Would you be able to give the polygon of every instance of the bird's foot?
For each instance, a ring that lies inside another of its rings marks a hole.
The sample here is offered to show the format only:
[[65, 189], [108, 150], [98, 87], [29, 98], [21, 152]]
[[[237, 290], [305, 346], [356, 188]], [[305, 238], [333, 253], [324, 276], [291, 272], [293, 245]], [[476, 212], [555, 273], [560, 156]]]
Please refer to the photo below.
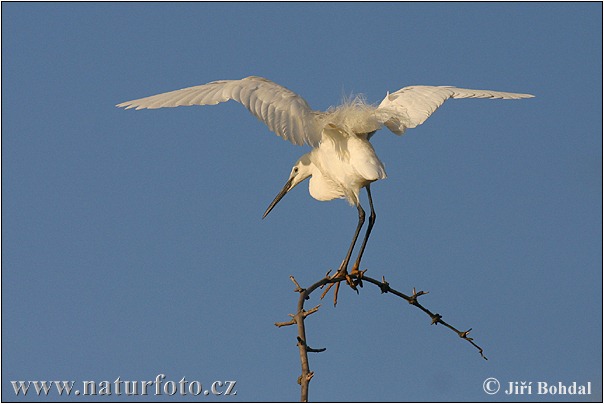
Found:
[[[320, 299], [323, 299], [325, 296], [334, 285], [334, 283], [336, 287], [334, 291], [334, 308], [337, 304], [337, 299], [340, 286], [340, 283], [345, 280], [348, 285], [354, 290], [358, 293], [357, 285], [362, 286], [361, 280], [362, 274], [366, 271], [358, 271], [358, 269], [353, 268], [353, 272], [349, 274], [345, 267], [341, 267], [333, 276], [328, 278], [334, 282], [331, 282], [321, 296]], [[354, 276], [357, 279], [353, 279]]]
[[367, 270], [367, 269], [360, 271], [359, 270], [357, 265], [355, 264], [351, 270], [350, 274], [349, 275], [350, 278], [354, 278], [353, 283], [355, 287], [354, 289], [358, 291], [355, 286], [363, 287], [362, 279], [364, 274]]

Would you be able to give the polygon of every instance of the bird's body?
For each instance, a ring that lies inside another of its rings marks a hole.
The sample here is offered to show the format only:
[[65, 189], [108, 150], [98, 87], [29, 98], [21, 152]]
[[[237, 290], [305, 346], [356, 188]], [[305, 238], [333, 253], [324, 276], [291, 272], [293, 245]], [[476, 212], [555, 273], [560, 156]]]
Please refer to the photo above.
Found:
[[305, 155], [310, 161], [311, 177], [309, 183], [309, 191], [312, 197], [320, 201], [326, 201], [338, 198], [345, 198], [352, 205], [357, 205], [359, 201], [359, 193], [361, 189], [374, 181], [386, 178], [386, 174], [383, 163], [378, 158], [373, 147], [365, 135], [350, 136], [335, 128], [326, 128], [323, 132], [323, 138], [319, 146]]
[[239, 80], [222, 80], [122, 103], [118, 107], [142, 109], [197, 105], [213, 105], [230, 100], [240, 102], [253, 114], [279, 136], [297, 145], [306, 144], [314, 148], [298, 160], [292, 169], [288, 181], [264, 214], [264, 218], [285, 194], [310, 176], [309, 191], [312, 197], [321, 201], [344, 198], [358, 209], [359, 219], [353, 240], [336, 276], [345, 275], [350, 284], [347, 267], [360, 230], [365, 220], [365, 213], [360, 204], [359, 194], [362, 187], [367, 190], [371, 211], [368, 228], [352, 271], [357, 272], [364, 249], [375, 220], [370, 183], [387, 177], [384, 167], [369, 140], [376, 131], [385, 126], [396, 134], [401, 135], [409, 128], [414, 128], [422, 123], [449, 98], [488, 98], [517, 99], [534, 97], [532, 95], [485, 90], [471, 90], [445, 86], [411, 86], [388, 94], [378, 106], [369, 105], [360, 97], [347, 101], [342, 105], [324, 112], [312, 110], [303, 98], [291, 91], [267, 79], [252, 76]]

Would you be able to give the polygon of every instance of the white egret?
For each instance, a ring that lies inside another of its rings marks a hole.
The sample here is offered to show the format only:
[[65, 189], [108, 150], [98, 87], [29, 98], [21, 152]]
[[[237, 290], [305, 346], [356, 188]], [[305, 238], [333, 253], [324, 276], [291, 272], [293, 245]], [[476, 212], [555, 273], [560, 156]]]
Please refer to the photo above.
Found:
[[[121, 103], [117, 107], [144, 109], [198, 105], [213, 105], [230, 100], [238, 101], [279, 136], [297, 145], [307, 144], [313, 148], [296, 162], [285, 185], [265, 211], [263, 219], [284, 196], [298, 184], [310, 176], [309, 191], [312, 197], [321, 201], [343, 198], [358, 209], [358, 223], [351, 243], [346, 255], [334, 277], [344, 277], [352, 288], [357, 288], [350, 275], [356, 274], [359, 280], [362, 274], [359, 270], [361, 259], [376, 218], [370, 188], [372, 182], [386, 178], [384, 166], [369, 141], [376, 131], [384, 126], [400, 136], [409, 128], [414, 128], [422, 123], [449, 98], [472, 98], [515, 99], [530, 98], [534, 95], [484, 90], [463, 89], [449, 86], [410, 86], [388, 94], [377, 107], [367, 104], [361, 96], [348, 101], [342, 105], [323, 112], [312, 110], [303, 98], [282, 86], [264, 78], [251, 76], [240, 80], [221, 80]], [[349, 275], [347, 270], [355, 244], [365, 220], [365, 212], [360, 203], [359, 194], [362, 187], [366, 189], [371, 213], [365, 235], [356, 260]], [[334, 305], [337, 300], [338, 281], [334, 298]]]

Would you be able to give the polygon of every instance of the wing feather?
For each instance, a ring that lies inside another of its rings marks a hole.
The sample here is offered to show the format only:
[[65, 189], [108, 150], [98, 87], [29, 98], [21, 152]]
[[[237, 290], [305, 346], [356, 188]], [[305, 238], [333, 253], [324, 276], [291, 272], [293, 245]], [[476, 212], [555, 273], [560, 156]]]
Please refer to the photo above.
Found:
[[321, 139], [322, 124], [318, 117], [322, 114], [312, 110], [304, 99], [290, 90], [271, 81], [260, 77], [251, 76], [240, 80], [224, 80], [155, 95], [118, 104], [116, 107], [142, 109], [153, 109], [169, 107], [200, 105], [214, 105], [231, 100], [241, 103], [254, 115], [268, 126], [271, 131], [297, 145], [307, 144], [311, 146], [317, 146]]
[[400, 135], [404, 133], [406, 129], [420, 125], [449, 98], [478, 98], [501, 99], [518, 99], [535, 97], [530, 94], [513, 93], [488, 90], [481, 90], [465, 89], [448, 86], [409, 86], [387, 95], [377, 108], [377, 113], [381, 121], [385, 125], [393, 132]]

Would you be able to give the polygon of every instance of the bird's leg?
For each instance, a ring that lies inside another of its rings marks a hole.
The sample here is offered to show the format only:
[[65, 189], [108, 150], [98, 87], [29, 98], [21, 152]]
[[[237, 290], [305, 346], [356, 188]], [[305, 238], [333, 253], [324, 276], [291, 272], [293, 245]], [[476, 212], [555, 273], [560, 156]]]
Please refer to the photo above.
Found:
[[[361, 229], [365, 221], [365, 212], [359, 203], [357, 204], [358, 214], [358, 222], [351, 244], [345, 257], [338, 271], [330, 278], [333, 279], [344, 277], [348, 285], [357, 292], [356, 284], [348, 273], [347, 268], [353, 251]], [[334, 306], [336, 306], [340, 283], [342, 279], [330, 284], [321, 296], [321, 300], [326, 295], [329, 290], [333, 287], [334, 283], [336, 284], [336, 288], [334, 292]]]
[[359, 254], [351, 270], [351, 275], [356, 275], [358, 279], [357, 278], [357, 282], [361, 282], [362, 273], [359, 269], [362, 256], [372, 229], [375, 222], [376, 216], [371, 195], [370, 186], [371, 185], [367, 185], [366, 188], [367, 193], [370, 207], [371, 211], [365, 236], [359, 251]]
[[365, 220], [365, 212], [359, 203], [357, 204], [358, 214], [358, 223], [351, 243], [346, 256], [341, 265], [338, 271], [335, 276], [342, 276], [342, 275], [346, 276], [347, 280], [351, 285], [349, 277], [347, 271], [348, 264], [350, 260], [352, 253], [360, 232]]

